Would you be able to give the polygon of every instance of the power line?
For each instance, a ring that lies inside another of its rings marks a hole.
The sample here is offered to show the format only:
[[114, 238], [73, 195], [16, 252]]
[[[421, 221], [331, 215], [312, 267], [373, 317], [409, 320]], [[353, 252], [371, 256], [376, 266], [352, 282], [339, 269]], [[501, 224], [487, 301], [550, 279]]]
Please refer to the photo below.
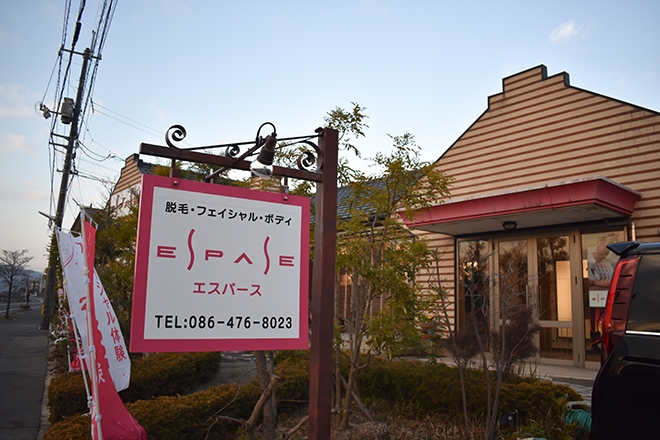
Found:
[[106, 183], [111, 182], [111, 179], [106, 178], [94, 175], [94, 174], [88, 172], [78, 171], [77, 170], [76, 174], [78, 177], [103, 183]]
[[[117, 112], [94, 101], [92, 104], [94, 112], [95, 107], [99, 107], [104, 110], [129, 121], [146, 129], [152, 131], [148, 134], [154, 134], [157, 136], [162, 136], [162, 133], [158, 130], [148, 126], [142, 123]], [[100, 111], [96, 110], [97, 112], [114, 119], [125, 124], [134, 127], [132, 128], [140, 129], [137, 127], [135, 127], [119, 119], [107, 114]], [[148, 132], [144, 130], [143, 131]]]
[[[95, 152], [91, 149], [86, 146], [83, 142], [79, 142], [79, 147], [80, 145], [82, 153], [87, 157], [98, 164], [99, 163], [104, 162], [110, 159], [120, 159], [116, 155], [111, 152], [104, 156], [100, 154]], [[94, 142], [93, 140], [92, 138], [92, 142]]]
[[[70, 80], [71, 67], [79, 64], [75, 62], [76, 49], [80, 37], [86, 4], [85, 0], [80, 1], [75, 19], [75, 25], [73, 35], [69, 35], [69, 30], [72, 17], [72, 0], [66, 0], [63, 17], [62, 37], [57, 59], [53, 71], [59, 66], [54, 101], [54, 110], [55, 114], [61, 114], [63, 97], [71, 92], [78, 93]], [[90, 60], [93, 64], [93, 70], [87, 68], [77, 87], [83, 91], [77, 94], [82, 98], [75, 104], [83, 107], [79, 114], [79, 126], [87, 126], [87, 107], [91, 98], [102, 50], [114, 15], [116, 0], [106, 0], [100, 3], [99, 11], [101, 11], [95, 29], [92, 33], [91, 55]], [[59, 119], [55, 116], [51, 121], [49, 144], [53, 149], [53, 154], [51, 171], [50, 206], [51, 213], [55, 202], [54, 182], [56, 169], [55, 162], [57, 154], [62, 152], [58, 145], [62, 143], [61, 138], [66, 138], [57, 134], [60, 130], [65, 129], [59, 123]], [[52, 72], [45, 92], [43, 102], [53, 79]], [[74, 158], [79, 139], [75, 139], [73, 156]], [[69, 49], [65, 49], [68, 45]]]
[[83, 162], [96, 167], [104, 169], [111, 172], [116, 173], [117, 171], [118, 170], [112, 168], [101, 165], [99, 161], [89, 156], [85, 151], [86, 150], [81, 150], [83, 151], [85, 156], [91, 160], [85, 160], [84, 158], [80, 157], [79, 158], [79, 162]]
[[89, 92], [85, 100], [84, 108], [82, 114], [84, 118], [87, 113], [87, 108], [90, 103], [93, 107], [92, 96], [95, 85], [95, 81], [98, 70], [98, 66], [101, 59], [101, 55], [112, 20], [114, 16], [114, 12], [115, 8], [113, 7], [114, 1], [110, 0], [110, 2], [104, 1], [101, 8], [100, 16], [95, 33], [93, 34], [92, 43], [92, 51], [98, 55], [94, 60], [89, 86]]
[[60, 56], [58, 55], [52, 69], [44, 94], [41, 100], [42, 104], [44, 102], [49, 89], [57, 67]]
[[[102, 105], [95, 101], [92, 101], [92, 112], [101, 114], [120, 123], [140, 131], [159, 139], [163, 139], [163, 132], [133, 119]], [[183, 140], [182, 144], [187, 145], [191, 145], [187, 142]], [[98, 110], [100, 108], [106, 111]]]
[[[140, 125], [140, 126], [135, 125], [127, 122], [121, 119], [99, 110], [95, 110], [95, 112], [103, 115], [109, 118], [135, 129], [156, 137], [162, 137], [162, 133], [161, 133], [154, 129], [146, 126], [130, 119], [126, 118], [130, 121]], [[146, 127], [146, 129], [139, 127]], [[98, 106], [98, 104], [95, 105]]]

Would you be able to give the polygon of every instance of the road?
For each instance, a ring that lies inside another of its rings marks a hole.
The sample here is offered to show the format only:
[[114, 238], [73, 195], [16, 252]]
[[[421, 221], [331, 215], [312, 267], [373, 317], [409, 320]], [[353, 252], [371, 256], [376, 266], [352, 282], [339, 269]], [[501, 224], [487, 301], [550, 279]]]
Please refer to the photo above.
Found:
[[41, 314], [41, 304], [31, 302], [31, 309], [24, 309], [10, 307], [10, 318], [5, 320], [6, 303], [0, 304], [1, 315], [0, 322], [0, 389], [2, 393], [0, 400], [0, 440], [37, 440], [41, 423], [41, 411], [44, 392], [47, 365], [48, 345], [47, 332], [39, 329]]

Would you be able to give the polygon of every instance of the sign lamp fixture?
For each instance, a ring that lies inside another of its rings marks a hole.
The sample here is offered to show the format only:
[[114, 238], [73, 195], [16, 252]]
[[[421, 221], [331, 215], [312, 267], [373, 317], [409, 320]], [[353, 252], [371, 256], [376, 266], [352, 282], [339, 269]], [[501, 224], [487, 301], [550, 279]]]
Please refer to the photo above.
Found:
[[275, 130], [272, 134], [267, 136], [263, 146], [256, 160], [252, 161], [250, 165], [250, 170], [255, 176], [266, 179], [271, 177], [273, 173], [273, 162], [277, 140]]

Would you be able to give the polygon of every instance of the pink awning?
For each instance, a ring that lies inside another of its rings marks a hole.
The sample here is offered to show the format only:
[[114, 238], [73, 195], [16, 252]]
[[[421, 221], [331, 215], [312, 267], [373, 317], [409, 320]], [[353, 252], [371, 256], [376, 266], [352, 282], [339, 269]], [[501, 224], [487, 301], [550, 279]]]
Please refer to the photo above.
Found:
[[407, 218], [404, 213], [400, 214], [409, 228], [430, 231], [455, 236], [503, 230], [503, 222], [515, 222], [518, 229], [586, 222], [607, 219], [617, 219], [629, 217], [633, 212], [635, 203], [640, 197], [640, 193], [600, 176], [513, 191], [458, 200], [452, 200], [427, 208], [417, 210], [413, 219]]

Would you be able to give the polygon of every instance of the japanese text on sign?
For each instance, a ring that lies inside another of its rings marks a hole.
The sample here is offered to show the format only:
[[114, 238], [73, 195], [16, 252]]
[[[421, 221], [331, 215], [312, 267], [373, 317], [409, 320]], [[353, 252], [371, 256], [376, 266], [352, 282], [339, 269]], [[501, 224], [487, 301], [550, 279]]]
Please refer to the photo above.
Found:
[[287, 218], [283, 216], [270, 213], [264, 214], [258, 214], [254, 212], [235, 211], [234, 209], [229, 208], [217, 209], [199, 205], [190, 208], [188, 203], [184, 203], [173, 201], [165, 201], [165, 212], [173, 214], [179, 213], [184, 215], [193, 214], [200, 216], [204, 215], [209, 217], [221, 219], [255, 222], [263, 221], [268, 224], [282, 225], [291, 226], [291, 218]]

